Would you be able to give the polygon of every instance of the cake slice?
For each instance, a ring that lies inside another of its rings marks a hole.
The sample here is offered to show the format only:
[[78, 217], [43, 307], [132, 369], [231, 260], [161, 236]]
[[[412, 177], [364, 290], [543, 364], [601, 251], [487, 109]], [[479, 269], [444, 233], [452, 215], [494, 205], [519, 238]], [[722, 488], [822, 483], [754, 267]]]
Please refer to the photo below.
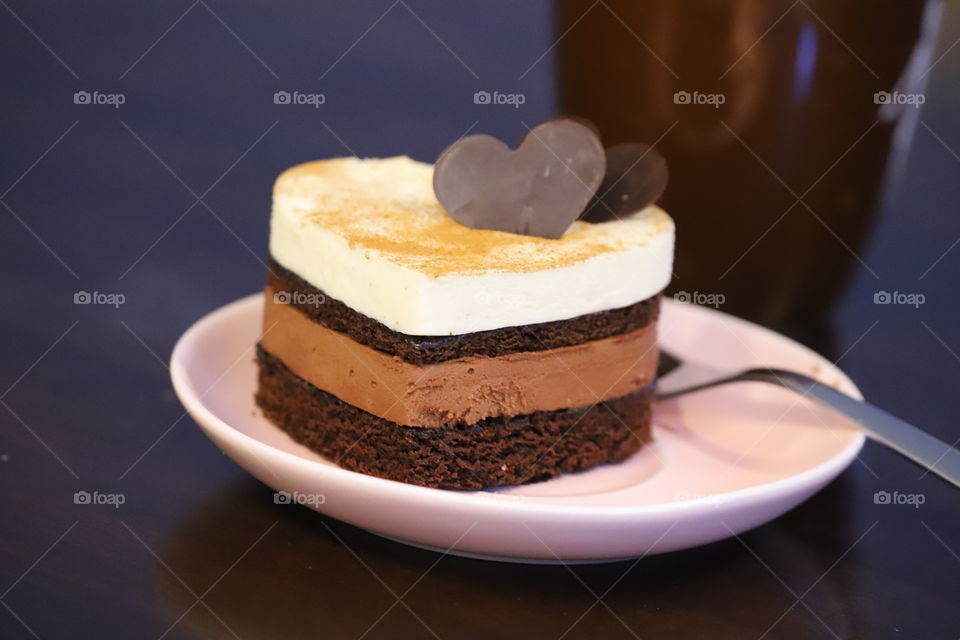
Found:
[[596, 223], [575, 221], [558, 240], [466, 227], [447, 214], [433, 193], [433, 166], [398, 156], [386, 159], [334, 159], [298, 165], [279, 176], [274, 191], [263, 334], [257, 353], [260, 367], [257, 403], [269, 419], [296, 439], [346, 469], [409, 483], [442, 488], [480, 488], [531, 482], [628, 458], [649, 438], [653, 382], [657, 365], [656, 329], [661, 291], [671, 279], [674, 227], [670, 217], [654, 204], [618, 220]]

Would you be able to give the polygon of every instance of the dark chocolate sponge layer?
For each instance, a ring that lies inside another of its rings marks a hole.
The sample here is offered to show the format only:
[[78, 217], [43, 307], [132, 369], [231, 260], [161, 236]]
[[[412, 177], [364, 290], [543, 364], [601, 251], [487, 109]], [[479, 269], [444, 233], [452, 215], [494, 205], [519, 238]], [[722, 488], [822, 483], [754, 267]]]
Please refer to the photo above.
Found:
[[381, 323], [352, 309], [342, 302], [327, 295], [278, 263], [271, 256], [269, 260], [268, 285], [315, 322], [342, 333], [359, 343], [399, 357], [410, 364], [423, 365], [473, 355], [498, 356], [521, 351], [538, 351], [568, 346], [621, 334], [645, 327], [656, 320], [659, 314], [660, 296], [655, 296], [626, 307], [579, 316], [568, 320], [548, 322], [451, 336], [414, 336], [393, 331]]
[[584, 408], [536, 412], [525, 415], [487, 419], [474, 424], [435, 428], [405, 427], [374, 416], [323, 391], [296, 376], [280, 360], [258, 347], [259, 383], [256, 399], [265, 416], [300, 442], [347, 469], [407, 483], [440, 488], [474, 489], [534, 482], [566, 473], [589, 469], [600, 464], [621, 461], [636, 452], [650, 436], [652, 389], [647, 388], [611, 401]]

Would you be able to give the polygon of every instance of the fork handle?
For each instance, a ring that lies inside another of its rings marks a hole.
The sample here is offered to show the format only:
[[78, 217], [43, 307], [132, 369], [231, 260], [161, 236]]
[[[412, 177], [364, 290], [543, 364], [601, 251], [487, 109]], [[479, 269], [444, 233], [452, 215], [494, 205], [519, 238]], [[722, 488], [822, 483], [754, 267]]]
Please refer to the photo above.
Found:
[[759, 381], [778, 385], [810, 397], [837, 411], [861, 426], [870, 437], [891, 448], [928, 470], [960, 488], [960, 451], [912, 425], [866, 402], [858, 400], [804, 375], [780, 369], [752, 369], [738, 375], [733, 379]]

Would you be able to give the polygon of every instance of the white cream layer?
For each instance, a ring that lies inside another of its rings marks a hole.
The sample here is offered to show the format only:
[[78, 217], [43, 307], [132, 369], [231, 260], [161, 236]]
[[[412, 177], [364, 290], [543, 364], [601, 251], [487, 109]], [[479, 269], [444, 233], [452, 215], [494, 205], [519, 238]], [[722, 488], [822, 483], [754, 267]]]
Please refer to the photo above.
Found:
[[674, 222], [655, 205], [621, 220], [595, 224], [575, 222], [561, 240], [549, 240], [466, 228], [452, 220], [437, 203], [432, 190], [432, 166], [403, 158], [360, 160], [349, 158], [303, 164], [282, 174], [275, 187], [271, 223], [270, 251], [275, 260], [333, 298], [401, 333], [416, 335], [451, 335], [572, 318], [584, 314], [627, 306], [659, 293], [671, 280], [674, 237]]

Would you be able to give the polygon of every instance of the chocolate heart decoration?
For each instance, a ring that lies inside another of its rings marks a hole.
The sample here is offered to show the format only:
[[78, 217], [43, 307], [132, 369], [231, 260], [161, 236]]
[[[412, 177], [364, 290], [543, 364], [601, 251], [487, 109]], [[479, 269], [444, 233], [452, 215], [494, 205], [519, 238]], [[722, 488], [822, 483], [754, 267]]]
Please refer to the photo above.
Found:
[[662, 195], [667, 185], [668, 175], [666, 161], [658, 152], [648, 145], [637, 143], [626, 143], [611, 147], [606, 150], [606, 174], [598, 190], [581, 217], [586, 222], [601, 222], [622, 217], [640, 210], [657, 201]]
[[588, 127], [569, 119], [557, 119], [540, 124], [529, 132], [514, 151], [492, 136], [476, 135], [463, 138], [446, 149], [435, 163], [433, 182], [436, 197], [449, 214], [460, 223], [475, 229], [489, 229], [553, 239], [559, 238], [590, 202], [603, 178], [606, 166], [604, 149], [597, 135]]

